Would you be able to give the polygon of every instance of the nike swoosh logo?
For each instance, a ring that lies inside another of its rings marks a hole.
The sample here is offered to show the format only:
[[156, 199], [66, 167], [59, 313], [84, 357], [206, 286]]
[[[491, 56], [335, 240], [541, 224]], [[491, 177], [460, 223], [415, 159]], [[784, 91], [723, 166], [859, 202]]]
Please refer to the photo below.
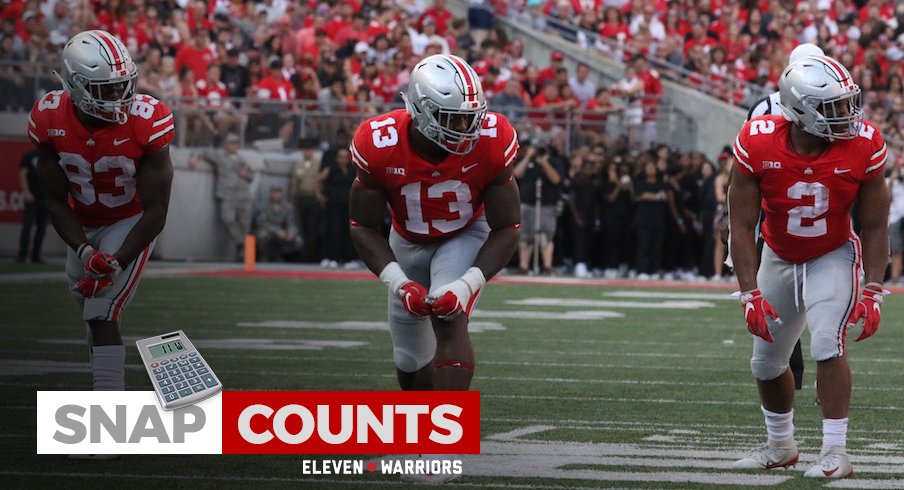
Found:
[[462, 169], [462, 173], [466, 173], [478, 165], [478, 163], [474, 163], [474, 164], [467, 166], [463, 166]]
[[851, 169], [841, 169], [835, 168], [834, 171], [835, 175], [840, 174], [846, 173], [851, 171]]
[[120, 139], [115, 139], [113, 142], [113, 146], [118, 146], [130, 140], [132, 138], [124, 138], [126, 139], [118, 140]]
[[745, 310], [744, 315], [746, 320], [748, 315], [749, 312], [754, 310], [755, 308], [755, 306], [751, 303], [747, 303], [745, 306]]
[[838, 468], [837, 467], [829, 471], [825, 470], [822, 470], [825, 476], [829, 477], [830, 476], [837, 472]]

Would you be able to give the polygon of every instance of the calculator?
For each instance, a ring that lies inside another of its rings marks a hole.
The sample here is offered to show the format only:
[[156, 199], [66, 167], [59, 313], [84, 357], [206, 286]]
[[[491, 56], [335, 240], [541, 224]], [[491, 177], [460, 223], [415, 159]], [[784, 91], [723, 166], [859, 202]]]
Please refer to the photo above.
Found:
[[136, 345], [152, 382], [160, 405], [165, 410], [171, 410], [194, 404], [214, 395], [222, 390], [222, 386], [210, 367], [182, 330], [136, 341]]

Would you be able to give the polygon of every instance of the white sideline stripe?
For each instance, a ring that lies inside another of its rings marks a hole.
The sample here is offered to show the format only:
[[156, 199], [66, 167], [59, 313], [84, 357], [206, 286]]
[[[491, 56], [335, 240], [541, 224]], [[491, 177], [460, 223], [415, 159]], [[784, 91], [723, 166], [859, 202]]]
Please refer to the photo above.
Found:
[[556, 426], [542, 425], [537, 425], [533, 426], [529, 426], [521, 429], [514, 430], [509, 432], [492, 435], [487, 437], [497, 440], [515, 440], [523, 436], [552, 430], [557, 428]]
[[614, 301], [568, 298], [548, 298], [536, 297], [513, 300], [506, 300], [505, 304], [511, 305], [528, 306], [573, 307], [627, 308], [628, 309], [690, 309], [711, 308], [715, 306], [713, 303], [698, 301], [673, 301], [651, 302], [623, 301]]
[[[236, 326], [243, 327], [267, 328], [308, 329], [337, 330], [360, 331], [389, 331], [389, 326], [387, 321], [340, 321], [336, 322], [322, 321], [303, 321], [281, 320], [269, 320], [271, 321], [253, 322], [239, 322]], [[496, 322], [469, 322], [468, 328], [468, 332], [498, 331], [503, 331], [507, 329], [503, 324]]]
[[625, 298], [662, 299], [706, 300], [716, 300], [737, 302], [737, 299], [733, 298], [727, 292], [721, 293], [716, 293], [694, 292], [690, 293], [674, 292], [630, 290], [632, 291], [614, 291], [601, 294], [606, 297]]
[[904, 489], [904, 479], [892, 480], [860, 479], [859, 477], [856, 479], [839, 480], [825, 485], [825, 488], [865, 489], [875, 489], [879, 490], [890, 489]]
[[557, 312], [523, 310], [519, 311], [489, 310], [476, 309], [471, 315], [472, 317], [489, 318], [524, 319], [539, 320], [559, 320], [563, 321], [570, 320], [582, 321], [589, 320], [601, 320], [609, 318], [622, 318], [625, 314], [611, 311], [599, 310], [571, 311], [556, 313]]
[[164, 124], [173, 119], [173, 114], [169, 114], [169, 115], [157, 121], [152, 124], [152, 128], [155, 128]]

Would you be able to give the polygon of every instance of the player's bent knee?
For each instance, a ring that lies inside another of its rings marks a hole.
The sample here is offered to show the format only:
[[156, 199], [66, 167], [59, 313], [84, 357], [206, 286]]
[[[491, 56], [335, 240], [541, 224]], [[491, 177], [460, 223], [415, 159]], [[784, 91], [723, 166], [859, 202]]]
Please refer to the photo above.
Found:
[[781, 363], [771, 361], [767, 359], [757, 359], [755, 358], [750, 361], [751, 370], [756, 379], [763, 381], [769, 381], [777, 378], [783, 374], [788, 368], [787, 362]]
[[399, 348], [395, 348], [393, 353], [395, 365], [401, 372], [412, 373], [417, 371], [428, 365], [433, 360], [433, 356], [422, 355], [418, 356], [404, 349]]

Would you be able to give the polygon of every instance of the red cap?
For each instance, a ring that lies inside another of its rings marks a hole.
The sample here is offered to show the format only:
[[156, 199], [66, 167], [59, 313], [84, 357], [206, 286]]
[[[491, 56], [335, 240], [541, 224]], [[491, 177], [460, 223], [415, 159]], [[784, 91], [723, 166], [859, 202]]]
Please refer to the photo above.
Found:
[[564, 60], [564, 56], [562, 52], [558, 51], [554, 51], [551, 55], [550, 59], [554, 61], [562, 61]]

